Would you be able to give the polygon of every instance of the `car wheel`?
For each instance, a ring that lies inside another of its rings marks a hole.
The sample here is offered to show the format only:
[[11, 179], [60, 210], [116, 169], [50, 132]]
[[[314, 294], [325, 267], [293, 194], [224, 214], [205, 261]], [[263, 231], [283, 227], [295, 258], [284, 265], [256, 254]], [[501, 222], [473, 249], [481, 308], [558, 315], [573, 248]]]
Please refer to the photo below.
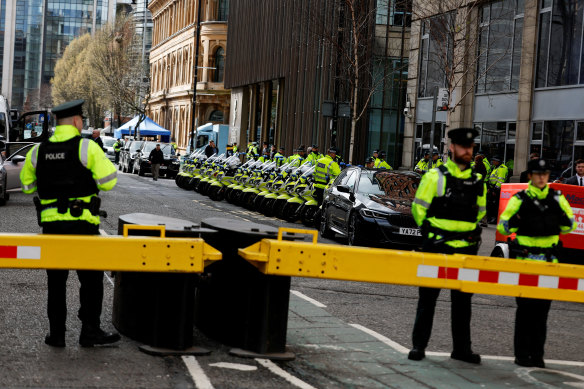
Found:
[[362, 240], [357, 230], [357, 228], [358, 222], [356, 213], [352, 213], [349, 219], [349, 223], [347, 227], [347, 230], [348, 242], [350, 246], [359, 246], [362, 244]]
[[329, 227], [327, 212], [325, 207], [322, 212], [321, 220], [319, 229], [321, 237], [326, 239], [330, 239], [334, 238], [335, 234], [334, 233]]

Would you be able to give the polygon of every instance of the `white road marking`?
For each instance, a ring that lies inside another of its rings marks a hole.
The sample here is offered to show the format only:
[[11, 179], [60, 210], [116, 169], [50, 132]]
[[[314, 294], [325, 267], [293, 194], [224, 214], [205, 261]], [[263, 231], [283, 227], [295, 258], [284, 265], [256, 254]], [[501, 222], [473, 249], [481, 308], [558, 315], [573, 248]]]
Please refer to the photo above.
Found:
[[309, 344], [304, 344], [302, 345], [298, 345], [298, 346], [307, 348], [320, 349], [328, 349], [338, 351], [346, 351], [347, 349], [343, 347], [333, 345], [329, 345]]
[[291, 290], [290, 292], [298, 297], [307, 301], [320, 308], [326, 308], [326, 305], [323, 304], [314, 299], [311, 298], [298, 291], [294, 290]]
[[256, 361], [260, 364], [265, 367], [273, 373], [279, 376], [292, 384], [297, 387], [303, 389], [317, 389], [309, 384], [301, 380], [282, 369], [271, 361], [267, 359], [256, 358]]
[[221, 362], [217, 363], [209, 364], [209, 366], [228, 369], [243, 371], [253, 371], [257, 370], [257, 366], [255, 366], [240, 364], [224, 362]]
[[[394, 341], [376, 332], [358, 324], [350, 324], [349, 325], [366, 333], [392, 348], [396, 351], [405, 354], [409, 354], [409, 349]], [[584, 362], [575, 361], [555, 360], [545, 359], [546, 364], [552, 364], [568, 366], [573, 366], [584, 367]], [[514, 357], [502, 356], [481, 355], [481, 358], [485, 360], [513, 361]], [[450, 353], [444, 352], [440, 352], [426, 351], [426, 356], [450, 357]]]
[[351, 326], [364, 332], [368, 334], [397, 351], [401, 353], [408, 353], [409, 351], [408, 349], [396, 342], [395, 342], [388, 338], [380, 334], [361, 325], [357, 324], [348, 324]]
[[[531, 375], [532, 370], [533, 371], [543, 370], [538, 368], [518, 368], [514, 371], [520, 379], [522, 379], [528, 383], [537, 385], [538, 387], [549, 388], [557, 388], [557, 387], [543, 382], [537, 379]], [[578, 380], [577, 382], [563, 382], [563, 384], [569, 386], [577, 388], [584, 388], [584, 376], [568, 372], [560, 371], [559, 370], [545, 369], [546, 374], [557, 374], [569, 377]]]
[[106, 273], [108, 272], [104, 272], [106, 278], [113, 287], [114, 285], [114, 283], [110, 276]]
[[197, 389], [212, 389], [214, 388], [209, 379], [194, 356], [183, 356], [182, 358], [194, 382]]

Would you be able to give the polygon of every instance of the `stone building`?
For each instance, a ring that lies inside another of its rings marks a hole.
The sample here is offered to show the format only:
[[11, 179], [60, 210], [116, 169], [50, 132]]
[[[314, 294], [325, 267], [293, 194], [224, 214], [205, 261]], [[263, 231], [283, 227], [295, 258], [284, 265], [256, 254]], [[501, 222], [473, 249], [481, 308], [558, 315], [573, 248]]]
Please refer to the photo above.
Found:
[[463, 43], [466, 67], [457, 69], [458, 84], [450, 101], [458, 99], [462, 102], [449, 116], [444, 112], [437, 112], [434, 145], [445, 151], [447, 122], [450, 128], [462, 126], [475, 126], [481, 133], [475, 141], [488, 157], [499, 156], [512, 167], [515, 178], [525, 170], [529, 154], [536, 151], [553, 165], [552, 177], [570, 173], [571, 161], [584, 157], [584, 100], [583, 19], [584, 0], [503, 0], [475, 3], [471, 14], [463, 17], [466, 12], [463, 8], [429, 18], [416, 17], [420, 4], [428, 4], [427, 0], [417, 0], [414, 4], [407, 97], [411, 105], [410, 116], [406, 121], [402, 166], [410, 169], [421, 156], [421, 148], [430, 143], [430, 124], [432, 120], [433, 89], [446, 87], [445, 76], [436, 59], [442, 47], [447, 47], [448, 43], [436, 38], [432, 31], [441, 27], [435, 21], [447, 14], [455, 18], [459, 28], [454, 38]]
[[[189, 143], [192, 123], [193, 99], [196, 46], [198, 0], [151, 0], [148, 5], [153, 17], [153, 41], [150, 56], [150, 64], [151, 94], [147, 111], [149, 117], [162, 126], [170, 130], [180, 149], [185, 149]], [[228, 121], [230, 98], [230, 92], [224, 88], [223, 84], [227, 38], [227, 25], [229, 0], [201, 0], [201, 12], [200, 33], [196, 95], [195, 125], [200, 126], [209, 122], [220, 124]]]

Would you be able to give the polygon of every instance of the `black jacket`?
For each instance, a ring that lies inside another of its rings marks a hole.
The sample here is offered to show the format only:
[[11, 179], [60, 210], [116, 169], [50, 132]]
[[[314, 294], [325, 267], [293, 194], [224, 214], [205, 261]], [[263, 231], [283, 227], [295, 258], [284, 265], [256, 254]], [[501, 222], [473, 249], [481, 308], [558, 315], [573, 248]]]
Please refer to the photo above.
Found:
[[164, 155], [162, 151], [163, 150], [157, 150], [156, 148], [152, 150], [149, 155], [149, 161], [153, 164], [162, 164], [164, 160]]
[[213, 147], [210, 145], [208, 145], [205, 149], [205, 154], [207, 157], [211, 157], [214, 154], [218, 153], [218, 151], [217, 147]]
[[580, 182], [578, 175], [574, 175], [563, 182], [564, 184], [573, 185], [580, 185], [579, 180]]
[[92, 138], [93, 142], [94, 141], [100, 146], [102, 150], [106, 151], [106, 149], [104, 147], [103, 142], [101, 138], [102, 137], [98, 137], [94, 139]]

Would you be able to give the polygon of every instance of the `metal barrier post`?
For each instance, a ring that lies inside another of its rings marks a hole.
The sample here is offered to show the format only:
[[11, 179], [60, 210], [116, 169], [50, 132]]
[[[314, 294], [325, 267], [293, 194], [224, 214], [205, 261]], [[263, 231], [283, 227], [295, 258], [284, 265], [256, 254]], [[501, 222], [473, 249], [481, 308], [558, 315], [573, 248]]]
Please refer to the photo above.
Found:
[[[146, 344], [140, 347], [141, 351], [153, 355], [201, 355], [210, 354], [209, 350], [193, 346], [193, 334], [195, 307], [195, 290], [199, 275], [191, 274], [115, 272], [115, 280], [113, 310], [113, 324], [124, 335]], [[188, 238], [198, 237], [205, 230], [208, 234], [212, 231], [201, 229], [189, 221], [148, 214], [137, 213], [119, 216], [118, 233], [128, 235], [181, 237]], [[134, 226], [140, 224], [153, 226], [154, 227]]]
[[[229, 353], [244, 357], [259, 357], [277, 360], [290, 360], [294, 358], [294, 354], [286, 351], [286, 339], [290, 284], [291, 277], [270, 276], [262, 274], [252, 265], [238, 256], [238, 248], [246, 247], [267, 237], [275, 238], [277, 234], [276, 228], [254, 223], [236, 220], [216, 218], [202, 220], [201, 226], [218, 231], [214, 234], [202, 234], [206, 242], [222, 252], [223, 260], [209, 266], [206, 270], [209, 277], [198, 291], [196, 325], [207, 335], [225, 344], [235, 347]], [[284, 239], [301, 239], [299, 235], [287, 234]]]

